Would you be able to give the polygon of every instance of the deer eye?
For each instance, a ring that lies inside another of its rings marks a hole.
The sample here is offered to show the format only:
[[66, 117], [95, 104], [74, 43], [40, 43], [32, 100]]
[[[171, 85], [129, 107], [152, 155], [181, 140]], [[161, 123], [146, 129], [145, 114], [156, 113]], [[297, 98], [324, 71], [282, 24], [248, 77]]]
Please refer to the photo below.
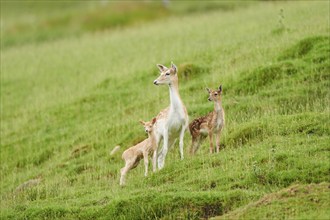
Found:
[[168, 75], [167, 76], [171, 74], [168, 72], [164, 75]]
[[217, 96], [219, 94], [216, 93], [213, 95]]

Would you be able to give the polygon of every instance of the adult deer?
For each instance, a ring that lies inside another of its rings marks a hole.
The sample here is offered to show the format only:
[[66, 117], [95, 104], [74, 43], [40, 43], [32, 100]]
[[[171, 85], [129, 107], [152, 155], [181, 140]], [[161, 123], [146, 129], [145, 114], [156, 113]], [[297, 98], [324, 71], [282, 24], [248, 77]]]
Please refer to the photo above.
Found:
[[157, 146], [159, 146], [161, 140], [163, 143], [163, 147], [158, 156], [158, 168], [161, 169], [165, 166], [165, 159], [169, 148], [174, 144], [175, 140], [179, 137], [179, 145], [181, 161], [184, 157], [183, 152], [183, 142], [185, 131], [188, 126], [188, 116], [187, 111], [180, 97], [178, 86], [178, 70], [172, 61], [170, 69], [164, 66], [165, 65], [157, 64], [160, 71], [160, 75], [154, 82], [155, 85], [168, 85], [169, 89], [170, 97], [170, 106], [160, 112], [157, 116], [157, 121], [155, 125], [156, 130], [156, 134]]
[[213, 134], [216, 134], [216, 149], [218, 154], [220, 147], [220, 135], [225, 123], [225, 114], [222, 105], [222, 101], [221, 97], [222, 93], [222, 85], [216, 90], [207, 89], [209, 96], [208, 100], [214, 102], [214, 110], [207, 115], [201, 117], [194, 120], [189, 124], [189, 128], [192, 138], [191, 154], [195, 154], [199, 147], [200, 143], [205, 137], [209, 136], [210, 142], [210, 153], [213, 153]]

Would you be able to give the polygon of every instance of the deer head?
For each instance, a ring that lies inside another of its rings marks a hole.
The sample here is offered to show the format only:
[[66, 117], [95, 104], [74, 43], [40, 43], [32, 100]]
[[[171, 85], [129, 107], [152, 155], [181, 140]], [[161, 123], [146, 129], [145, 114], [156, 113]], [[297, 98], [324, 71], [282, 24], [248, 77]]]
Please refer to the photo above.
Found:
[[155, 124], [156, 120], [156, 118], [153, 118], [151, 121], [147, 122], [145, 122], [141, 120], [139, 121], [144, 127], [146, 133], [151, 133], [153, 129], [153, 125]]
[[160, 76], [155, 80], [154, 79], [154, 84], [157, 85], [169, 85], [173, 84], [173, 83], [178, 81], [177, 71], [177, 67], [176, 66], [172, 61], [170, 69], [161, 64], [157, 64], [158, 69], [159, 67], [160, 72]]
[[217, 90], [212, 90], [208, 88], [206, 88], [207, 92], [208, 90], [209, 96], [208, 100], [211, 101], [221, 101], [222, 90], [222, 86], [221, 84]]

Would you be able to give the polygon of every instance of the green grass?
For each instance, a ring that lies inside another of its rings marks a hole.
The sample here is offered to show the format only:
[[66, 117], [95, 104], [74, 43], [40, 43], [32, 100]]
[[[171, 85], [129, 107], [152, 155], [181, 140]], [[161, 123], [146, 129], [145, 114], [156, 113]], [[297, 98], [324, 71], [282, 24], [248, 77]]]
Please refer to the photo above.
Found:
[[[195, 219], [219, 216], [224, 219], [248, 218], [303, 219], [325, 219], [329, 217], [329, 144], [330, 52], [328, 19], [329, 13], [329, 1], [309, 2], [256, 2], [245, 8], [235, 3], [227, 9], [204, 5], [200, 10], [189, 9], [199, 7], [178, 2], [171, 4], [170, 15], [156, 19], [139, 20], [144, 24], [134, 25], [128, 23], [122, 28], [94, 32], [89, 30], [73, 36], [65, 24], [59, 24], [64, 34], [56, 39], [46, 38], [40, 42], [33, 36], [29, 42], [1, 45], [1, 219]], [[188, 132], [185, 137], [185, 160], [179, 161], [178, 145], [169, 151], [164, 169], [147, 177], [143, 177], [143, 166], [139, 166], [128, 174], [127, 187], [119, 187], [119, 169], [124, 165], [120, 154], [127, 148], [146, 137], [138, 120], [149, 120], [169, 104], [168, 88], [151, 84], [157, 76], [157, 63], [168, 65], [173, 60], [179, 68], [180, 80], [180, 94], [189, 112], [190, 120], [211, 111], [214, 107], [207, 100], [205, 87], [216, 88], [219, 84], [223, 85], [223, 105], [226, 112], [226, 128], [222, 137], [222, 151], [218, 154], [209, 155], [208, 150], [208, 141], [204, 142], [196, 156], [189, 156], [188, 152], [191, 139]], [[83, 5], [74, 7], [76, 3], [62, 11], [72, 19], [96, 10], [94, 6]], [[45, 21], [62, 16], [60, 6], [47, 15], [47, 6], [37, 6], [46, 7], [43, 11], [32, 7]], [[9, 10], [3, 17], [14, 26], [24, 21], [25, 13], [15, 18], [16, 12]], [[15, 189], [20, 185], [38, 177], [42, 178], [40, 184], [31, 184], [23, 190]], [[113, 156], [108, 155], [115, 145], [121, 145], [121, 151]], [[9, 41], [19, 37], [5, 32], [1, 33]], [[98, 31], [102, 24], [102, 19], [95, 22]], [[285, 17], [278, 21], [281, 8]], [[52, 37], [56, 28], [51, 27], [49, 32]], [[141, 15], [132, 13], [132, 21]]]
[[[259, 200], [233, 212], [214, 219], [289, 219], [328, 219], [330, 213], [328, 209], [329, 203], [329, 183], [321, 183], [319, 184], [314, 184], [304, 185], [298, 184], [282, 190], [278, 192], [269, 194], [266, 195]], [[318, 210], [317, 214], [312, 210]], [[274, 210], [270, 213], [268, 210]]]

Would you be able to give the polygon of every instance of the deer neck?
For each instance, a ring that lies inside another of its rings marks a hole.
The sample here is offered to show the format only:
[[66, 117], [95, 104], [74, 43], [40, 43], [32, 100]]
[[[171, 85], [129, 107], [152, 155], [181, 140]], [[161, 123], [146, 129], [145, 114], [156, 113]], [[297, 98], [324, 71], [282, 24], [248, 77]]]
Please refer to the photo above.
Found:
[[156, 137], [154, 131], [153, 131], [147, 135], [149, 135], [149, 139], [150, 143], [149, 141], [150, 144], [149, 145], [150, 149], [152, 149], [157, 146], [156, 141]]
[[177, 80], [173, 82], [169, 85], [170, 101], [170, 108], [175, 111], [179, 109], [182, 109], [183, 107], [179, 92], [178, 87], [178, 82]]
[[221, 113], [222, 109], [222, 105], [220, 100], [218, 100], [214, 102], [214, 110], [217, 114], [218, 115]]

